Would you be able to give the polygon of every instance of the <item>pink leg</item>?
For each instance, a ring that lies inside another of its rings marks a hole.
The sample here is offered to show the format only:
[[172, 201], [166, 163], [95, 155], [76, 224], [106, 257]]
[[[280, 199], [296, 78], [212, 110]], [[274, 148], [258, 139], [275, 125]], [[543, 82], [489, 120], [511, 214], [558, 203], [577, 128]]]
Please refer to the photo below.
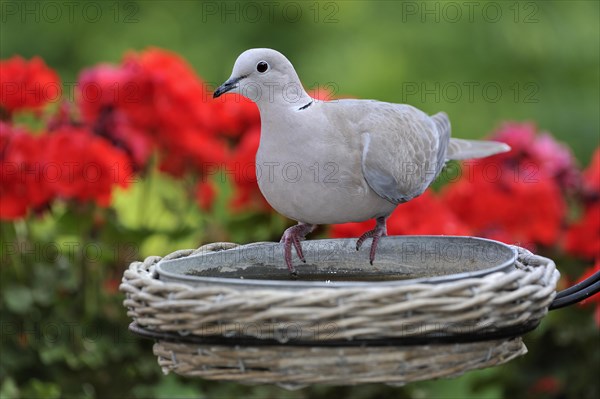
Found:
[[293, 245], [299, 258], [302, 262], [306, 263], [300, 242], [307, 234], [313, 231], [316, 225], [300, 223], [285, 230], [280, 242], [284, 244], [284, 258], [289, 271], [294, 274], [295, 272], [292, 262], [291, 246]]
[[370, 254], [369, 258], [370, 260], [370, 264], [373, 265], [374, 260], [377, 247], [379, 240], [382, 236], [387, 236], [386, 223], [387, 217], [380, 217], [376, 219], [376, 225], [374, 229], [366, 232], [360, 236], [356, 244], [357, 252], [368, 237], [373, 239], [370, 250]]

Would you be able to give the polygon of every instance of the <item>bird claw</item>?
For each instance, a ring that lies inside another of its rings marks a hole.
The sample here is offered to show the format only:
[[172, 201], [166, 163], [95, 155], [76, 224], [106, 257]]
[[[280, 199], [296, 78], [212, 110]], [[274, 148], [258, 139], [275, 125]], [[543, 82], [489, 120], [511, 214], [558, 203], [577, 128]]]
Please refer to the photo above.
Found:
[[368, 231], [361, 235], [357, 241], [356, 245], [356, 249], [359, 250], [363, 243], [369, 238], [373, 239], [370, 249], [369, 256], [369, 261], [372, 266], [375, 258], [376, 251], [380, 238], [387, 235], [385, 223], [385, 218], [377, 218], [377, 223], [374, 229]]
[[292, 236], [292, 243], [300, 260], [304, 263], [306, 263], [306, 262], [298, 236]]
[[369, 238], [373, 237], [375, 233], [376, 229], [375, 229], [368, 231], [361, 235], [357, 241], [356, 245], [356, 249], [357, 251], [360, 250], [361, 247], [364, 242]]
[[292, 256], [291, 249], [293, 245], [299, 259], [304, 263], [306, 263], [306, 259], [305, 259], [300, 241], [316, 226], [313, 225], [300, 223], [285, 230], [285, 231], [280, 241], [284, 246], [284, 259], [288, 269], [292, 275], [298, 276], [292, 264]]

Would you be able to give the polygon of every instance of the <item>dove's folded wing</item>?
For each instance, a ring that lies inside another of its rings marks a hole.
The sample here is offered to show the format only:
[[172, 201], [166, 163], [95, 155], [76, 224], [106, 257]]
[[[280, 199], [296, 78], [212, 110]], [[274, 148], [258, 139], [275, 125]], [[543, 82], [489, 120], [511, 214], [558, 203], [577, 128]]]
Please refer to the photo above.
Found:
[[405, 202], [423, 193], [439, 173], [445, 159], [445, 151], [449, 138], [449, 127], [440, 133], [439, 122], [443, 122], [443, 116], [437, 121], [415, 108], [405, 105], [381, 103], [370, 110], [361, 124], [363, 150], [362, 155], [362, 172], [369, 186], [380, 196], [395, 204]]

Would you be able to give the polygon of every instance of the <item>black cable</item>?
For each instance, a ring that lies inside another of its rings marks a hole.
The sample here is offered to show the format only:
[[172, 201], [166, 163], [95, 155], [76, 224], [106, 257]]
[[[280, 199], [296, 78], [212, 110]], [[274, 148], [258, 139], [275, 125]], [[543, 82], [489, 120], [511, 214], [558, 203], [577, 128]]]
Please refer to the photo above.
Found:
[[561, 291], [557, 294], [555, 300], [571, 294], [575, 292], [579, 291], [600, 280], [600, 270], [588, 278], [566, 289]]
[[[549, 310], [553, 310], [561, 308], [581, 301], [599, 292], [600, 292], [600, 281], [596, 281], [596, 282], [584, 288], [569, 295], [564, 295], [559, 298], [555, 299], [550, 305]], [[587, 278], [584, 282], [588, 280]]]

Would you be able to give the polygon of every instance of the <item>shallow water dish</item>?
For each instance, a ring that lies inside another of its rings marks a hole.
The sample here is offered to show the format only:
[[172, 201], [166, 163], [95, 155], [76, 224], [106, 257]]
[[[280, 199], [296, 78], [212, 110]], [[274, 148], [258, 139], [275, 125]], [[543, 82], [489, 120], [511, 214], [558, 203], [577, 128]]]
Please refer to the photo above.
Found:
[[294, 258], [299, 277], [292, 279], [283, 261], [281, 244], [259, 243], [241, 246], [229, 243], [210, 244], [195, 250], [178, 251], [164, 258], [151, 257], [142, 262], [133, 262], [124, 275], [121, 290], [128, 294], [124, 303], [133, 321], [131, 331], [157, 340], [154, 350], [164, 371], [206, 378], [256, 383], [275, 383], [286, 386], [311, 383], [352, 384], [366, 382], [405, 383], [411, 381], [457, 375], [469, 370], [503, 363], [527, 352], [519, 336], [537, 326], [553, 300], [559, 274], [551, 260], [534, 255], [524, 249], [489, 240], [467, 237], [402, 236], [382, 238], [374, 265], [369, 265], [367, 250], [356, 251], [354, 239], [303, 241], [306, 265]]
[[171, 260], [163, 260], [157, 264], [156, 270], [163, 281], [182, 282], [198, 286], [216, 283], [249, 288], [268, 287], [293, 289], [323, 287], [333, 288], [373, 286], [373, 282], [380, 282], [375, 286], [382, 287], [421, 282], [426, 283], [438, 283], [472, 277], [480, 277], [494, 272], [512, 269], [517, 258], [516, 249], [496, 241], [470, 237], [424, 236], [399, 236], [385, 238], [379, 243], [375, 265], [370, 265], [364, 249], [360, 254], [355, 249], [356, 239], [344, 239], [317, 240], [302, 242], [306, 265], [294, 258], [299, 276], [296, 280], [292, 279], [283, 261], [282, 246], [278, 243], [257, 243], [235, 247], [215, 252], [208, 249], [187, 257]]

